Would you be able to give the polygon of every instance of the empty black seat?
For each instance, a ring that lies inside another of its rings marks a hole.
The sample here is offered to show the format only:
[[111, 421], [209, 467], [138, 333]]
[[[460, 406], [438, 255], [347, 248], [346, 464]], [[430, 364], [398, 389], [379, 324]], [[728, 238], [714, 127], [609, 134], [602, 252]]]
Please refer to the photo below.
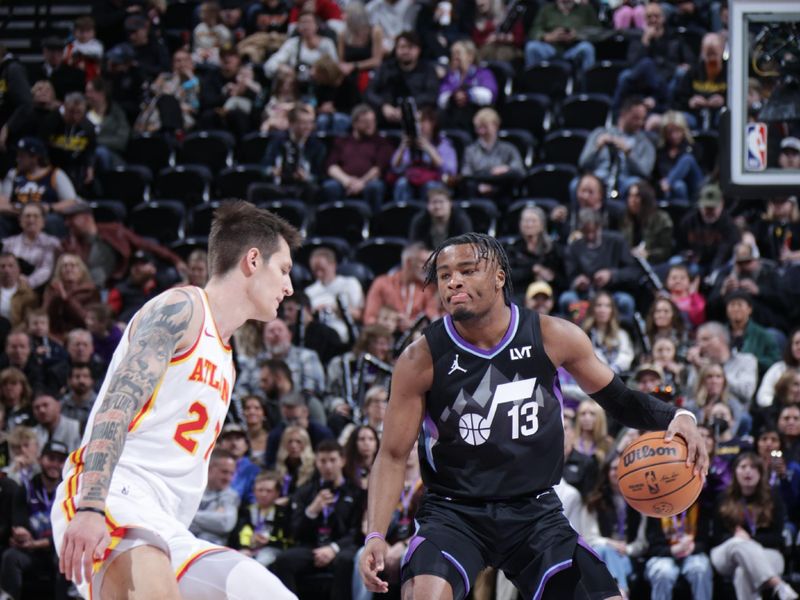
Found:
[[312, 234], [319, 236], [335, 236], [343, 238], [351, 243], [356, 244], [365, 239], [369, 233], [369, 220], [371, 216], [371, 209], [367, 203], [359, 200], [345, 200], [326, 203], [316, 208], [313, 226], [311, 228]]
[[356, 260], [368, 266], [376, 276], [387, 272], [400, 265], [403, 248], [409, 243], [405, 238], [386, 237], [375, 237], [367, 240], [361, 243], [356, 250], [355, 256]]
[[140, 204], [132, 209], [128, 218], [129, 224], [134, 231], [140, 235], [153, 238], [166, 246], [182, 238], [184, 233], [185, 208], [181, 202], [176, 200], [159, 200]]

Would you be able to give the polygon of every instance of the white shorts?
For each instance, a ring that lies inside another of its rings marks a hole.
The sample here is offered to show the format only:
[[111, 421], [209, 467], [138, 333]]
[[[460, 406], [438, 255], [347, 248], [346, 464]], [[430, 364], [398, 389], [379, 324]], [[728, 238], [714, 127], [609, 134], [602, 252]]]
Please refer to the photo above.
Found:
[[[169, 558], [177, 580], [181, 578], [195, 561], [206, 554], [231, 550], [197, 538], [186, 527], [173, 516], [165, 512], [153, 495], [147, 493], [141, 481], [134, 484], [115, 474], [106, 502], [106, 522], [112, 541], [103, 559], [95, 562], [92, 581], [77, 587], [84, 598], [99, 597], [98, 592], [101, 588], [103, 575], [113, 560], [122, 553], [138, 546], [151, 545], [161, 549]], [[70, 506], [65, 506], [66, 486], [62, 484], [58, 490], [51, 516], [54, 542], [59, 556], [65, 530], [74, 513]]]

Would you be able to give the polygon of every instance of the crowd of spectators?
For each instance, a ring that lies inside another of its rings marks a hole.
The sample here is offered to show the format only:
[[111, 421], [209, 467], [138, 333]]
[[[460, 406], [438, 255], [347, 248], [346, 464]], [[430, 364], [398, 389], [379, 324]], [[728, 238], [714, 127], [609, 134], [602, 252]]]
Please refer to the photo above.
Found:
[[[442, 311], [435, 290], [424, 285], [423, 263], [444, 238], [477, 229], [500, 236], [509, 254], [514, 301], [535, 311], [572, 319], [584, 328], [600, 358], [635, 387], [695, 412], [713, 464], [699, 501], [674, 519], [643, 518], [623, 504], [616, 478], [616, 458], [635, 433], [616, 424], [562, 371], [565, 406], [565, 471], [557, 490], [573, 525], [606, 561], [625, 597], [671, 598], [675, 586], [696, 597], [757, 598], [762, 590], [790, 600], [800, 506], [800, 210], [794, 195], [744, 203], [722, 194], [711, 141], [727, 96], [727, 2], [413, 0], [226, 0], [182, 3], [124, 0], [97, 3], [92, 14], [76, 19], [71, 37], [42, 39], [42, 63], [27, 67], [0, 47], [0, 170], [0, 350], [0, 597], [66, 597], [70, 590], [54, 567], [48, 512], [64, 461], [76, 449], [116, 345], [129, 319], [147, 300], [173, 285], [204, 285], [208, 275], [201, 229], [190, 244], [182, 238], [223, 188], [220, 167], [212, 171], [201, 199], [186, 196], [174, 237], [154, 235], [146, 208], [161, 199], [162, 180], [186, 167], [189, 142], [201, 132], [226, 146], [231, 164], [256, 175], [241, 194], [281, 211], [285, 198], [301, 200], [299, 224], [314, 234], [318, 208], [355, 204], [365, 224], [335, 223], [345, 240], [310, 243], [296, 259], [295, 291], [272, 324], [248, 323], [234, 338], [238, 374], [231, 415], [210, 458], [208, 485], [191, 531], [252, 556], [305, 598], [369, 598], [353, 569], [365, 535], [366, 480], [380, 443], [394, 359]], [[397, 595], [400, 565], [422, 489], [416, 450], [408, 459], [404, 489], [391, 524], [385, 575]], [[355, 260], [353, 245], [379, 235], [402, 237], [392, 267]], [[473, 591], [474, 598], [515, 598], [504, 575], [487, 569]], [[537, 176], [565, 138], [580, 141], [553, 169], [568, 175], [557, 187]], [[800, 169], [800, 139], [792, 131], [780, 142], [779, 168]], [[767, 97], [774, 81], [751, 79], [752, 102]], [[140, 198], [117, 198], [133, 180], [144, 182]], [[582, 124], [571, 124], [568, 104], [583, 101]], [[600, 98], [592, 86], [612, 73], [612, 84]], [[566, 97], [567, 89], [591, 95]]]

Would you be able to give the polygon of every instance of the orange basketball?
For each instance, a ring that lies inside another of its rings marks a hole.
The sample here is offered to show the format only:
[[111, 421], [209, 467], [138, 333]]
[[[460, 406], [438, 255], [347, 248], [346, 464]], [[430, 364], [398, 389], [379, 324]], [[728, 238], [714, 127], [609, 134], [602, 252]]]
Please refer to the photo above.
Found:
[[676, 435], [669, 444], [664, 441], [665, 431], [644, 433], [635, 440], [622, 452], [618, 462], [618, 477], [620, 491], [630, 506], [643, 514], [654, 517], [672, 516], [682, 512], [692, 505], [699, 495], [702, 488], [702, 478], [694, 475], [693, 467], [686, 467], [688, 448], [685, 441]]

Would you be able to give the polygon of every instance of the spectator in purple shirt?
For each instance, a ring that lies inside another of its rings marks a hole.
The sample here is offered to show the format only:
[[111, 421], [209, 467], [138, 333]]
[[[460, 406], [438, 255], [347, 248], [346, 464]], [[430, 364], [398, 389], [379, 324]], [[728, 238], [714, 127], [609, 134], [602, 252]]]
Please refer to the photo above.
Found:
[[440, 108], [446, 111], [446, 126], [469, 130], [474, 116], [480, 107], [493, 105], [497, 97], [497, 82], [492, 72], [487, 68], [475, 65], [476, 47], [470, 40], [463, 40], [452, 44], [450, 67], [441, 84], [437, 101]]
[[374, 210], [378, 210], [383, 202], [385, 188], [383, 178], [388, 169], [393, 149], [389, 141], [376, 134], [376, 116], [374, 111], [368, 104], [359, 104], [352, 110], [352, 135], [335, 140], [328, 161], [327, 174], [329, 178], [323, 184], [323, 196], [326, 201], [340, 200], [344, 197], [364, 197]]

